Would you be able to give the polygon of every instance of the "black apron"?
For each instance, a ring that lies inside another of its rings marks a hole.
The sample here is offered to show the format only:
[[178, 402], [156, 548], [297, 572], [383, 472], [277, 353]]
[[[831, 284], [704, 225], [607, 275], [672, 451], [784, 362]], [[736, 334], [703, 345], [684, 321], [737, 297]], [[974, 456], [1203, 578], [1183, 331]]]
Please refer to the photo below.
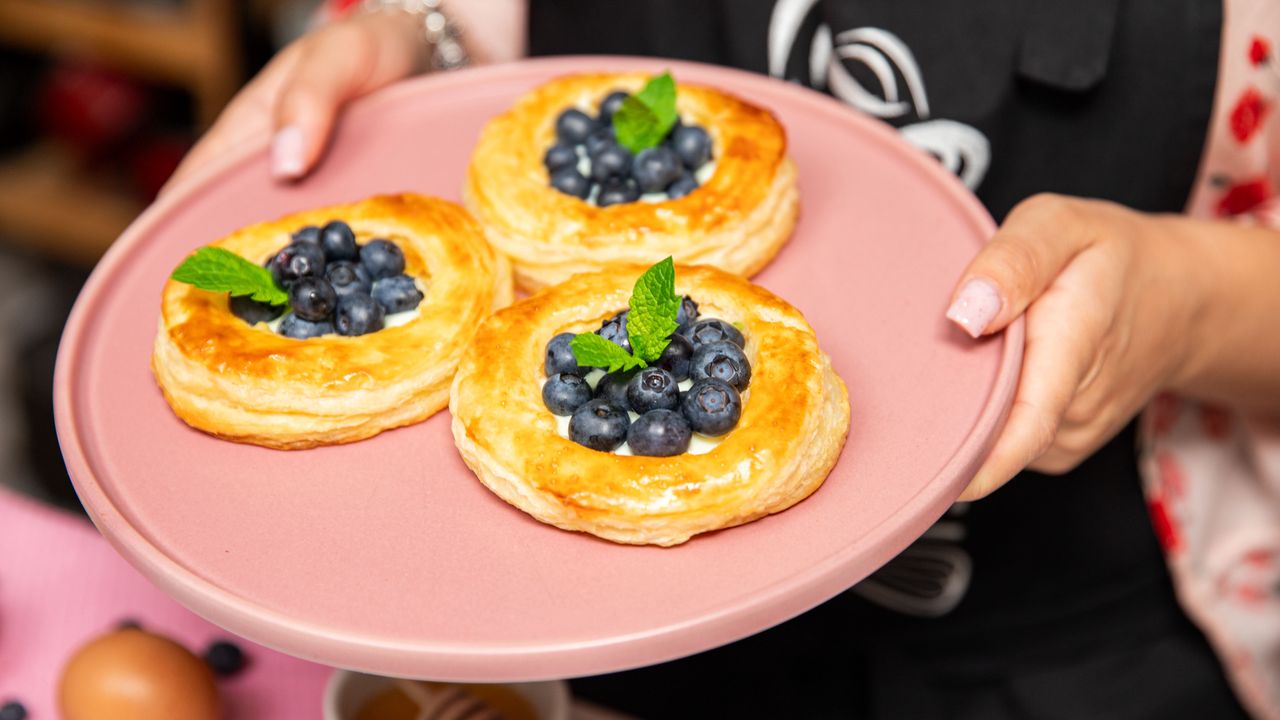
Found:
[[[959, 549], [972, 561], [972, 574], [959, 604], [938, 617], [916, 617], [881, 607], [851, 592], [772, 630], [702, 655], [652, 668], [573, 682], [576, 693], [646, 717], [1109, 718], [1226, 718], [1243, 716], [1208, 646], [1177, 605], [1160, 549], [1151, 529], [1137, 473], [1136, 435], [1132, 424], [1076, 470], [1056, 478], [1029, 472], [946, 522], [960, 529]], [[609, 53], [665, 56], [737, 66], [824, 87], [915, 137], [942, 122], [967, 134], [972, 151], [955, 167], [998, 221], [1020, 200], [1041, 191], [1104, 198], [1147, 212], [1178, 212], [1187, 202], [1207, 133], [1217, 75], [1221, 0], [968, 0], [962, 3], [879, 0], [531, 0], [529, 45], [533, 54]], [[825, 48], [836, 48], [838, 69], [813, 60]], [[874, 91], [859, 100], [849, 93], [851, 83]], [[890, 84], [898, 102], [887, 103]]]

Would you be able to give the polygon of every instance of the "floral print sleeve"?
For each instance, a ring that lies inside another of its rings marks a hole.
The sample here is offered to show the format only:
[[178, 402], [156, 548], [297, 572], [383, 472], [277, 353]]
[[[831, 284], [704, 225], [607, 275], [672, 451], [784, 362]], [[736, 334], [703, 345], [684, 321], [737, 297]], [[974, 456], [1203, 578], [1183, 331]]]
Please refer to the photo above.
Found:
[[[1181, 602], [1220, 654], [1242, 702], [1259, 718], [1280, 718], [1280, 421], [1240, 415], [1224, 409], [1166, 395], [1156, 400], [1144, 415], [1143, 478], [1153, 525], [1165, 549]], [[1280, 94], [1280, 3], [1273, 0], [1225, 0], [1218, 86], [1212, 124], [1197, 182], [1186, 211], [1191, 215], [1280, 227], [1280, 123], [1276, 107]]]

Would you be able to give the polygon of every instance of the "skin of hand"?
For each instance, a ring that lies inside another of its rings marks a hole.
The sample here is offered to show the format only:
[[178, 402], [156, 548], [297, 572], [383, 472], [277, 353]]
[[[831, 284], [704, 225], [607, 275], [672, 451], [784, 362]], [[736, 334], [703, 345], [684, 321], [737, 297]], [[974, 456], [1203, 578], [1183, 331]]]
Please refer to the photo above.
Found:
[[272, 134], [272, 175], [283, 180], [298, 178], [311, 169], [323, 154], [338, 111], [347, 102], [421, 70], [428, 59], [419, 20], [406, 13], [377, 12], [360, 14], [315, 30], [283, 49], [237, 94], [186, 157], [165, 186], [166, 192], [197, 169], [246, 142]]
[[964, 272], [946, 316], [976, 338], [997, 332], [1025, 313], [1026, 335], [1022, 372], [1010, 415], [991, 452], [960, 500], [978, 500], [1001, 486], [1025, 468], [1053, 474], [1068, 472], [1109, 440], [1159, 392], [1166, 389], [1270, 412], [1280, 408], [1280, 341], [1259, 337], [1280, 311], [1280, 237], [1272, 231], [1174, 216], [1142, 214], [1112, 203], [1042, 194], [1021, 203]]
[[[297, 180], [312, 170], [322, 158], [337, 116], [346, 103], [396, 81], [425, 70], [429, 59], [420, 16], [393, 10], [358, 13], [313, 31], [282, 50], [228, 105], [211, 128], [191, 150], [165, 186], [165, 192], [198, 169], [232, 149], [268, 134], [272, 136], [272, 175], [282, 181]], [[510, 61], [524, 55], [527, 14], [526, 0], [468, 0], [447, 5], [447, 12], [464, 27], [463, 41], [475, 64]]]

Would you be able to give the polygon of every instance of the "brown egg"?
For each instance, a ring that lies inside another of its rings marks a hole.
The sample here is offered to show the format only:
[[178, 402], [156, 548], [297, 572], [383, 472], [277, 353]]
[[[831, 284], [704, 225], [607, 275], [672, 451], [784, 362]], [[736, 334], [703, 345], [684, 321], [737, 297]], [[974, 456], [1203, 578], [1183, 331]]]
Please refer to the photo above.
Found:
[[166, 638], [137, 629], [123, 629], [100, 636], [82, 647], [70, 658], [62, 674], [59, 690], [59, 699], [63, 719], [70, 720], [218, 720], [219, 702], [213, 674], [203, 662], [182, 646]]

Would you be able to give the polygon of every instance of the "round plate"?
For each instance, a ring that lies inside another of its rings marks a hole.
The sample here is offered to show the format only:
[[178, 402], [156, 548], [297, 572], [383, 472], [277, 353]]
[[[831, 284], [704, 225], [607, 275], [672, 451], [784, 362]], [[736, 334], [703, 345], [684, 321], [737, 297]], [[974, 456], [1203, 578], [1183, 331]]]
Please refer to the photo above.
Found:
[[[128, 560], [181, 603], [237, 634], [295, 655], [338, 666], [392, 675], [466, 681], [526, 680], [592, 674], [653, 663], [714, 647], [779, 623], [850, 587], [903, 549], [947, 509], [977, 467], [1010, 405], [1022, 348], [1021, 324], [995, 339], [973, 343], [942, 317], [958, 274], [994, 229], [989, 216], [959, 183], [889, 129], [817, 93], [758, 75], [694, 64], [611, 58], [557, 58], [413, 80], [355, 103], [344, 116], [328, 157], [315, 175], [293, 187], [270, 182], [265, 139], [164, 197], [135, 222], [98, 266], [72, 312], [58, 357], [55, 399], [59, 437], [80, 497], [100, 530]], [[850, 391], [853, 425], [841, 461], [818, 492], [789, 511], [668, 549], [623, 546], [542, 525], [489, 493], [464, 466], [452, 445], [447, 410], [423, 423], [350, 445], [286, 452], [224, 442], [190, 429], [171, 413], [148, 370], [162, 284], [184, 255], [237, 227], [306, 208], [407, 189], [457, 199], [472, 145], [485, 121], [536, 84], [568, 71], [671, 68], [681, 80], [720, 86], [775, 111], [787, 129], [800, 178], [802, 214], [794, 239], [757, 281], [798, 306], [812, 322]]]

